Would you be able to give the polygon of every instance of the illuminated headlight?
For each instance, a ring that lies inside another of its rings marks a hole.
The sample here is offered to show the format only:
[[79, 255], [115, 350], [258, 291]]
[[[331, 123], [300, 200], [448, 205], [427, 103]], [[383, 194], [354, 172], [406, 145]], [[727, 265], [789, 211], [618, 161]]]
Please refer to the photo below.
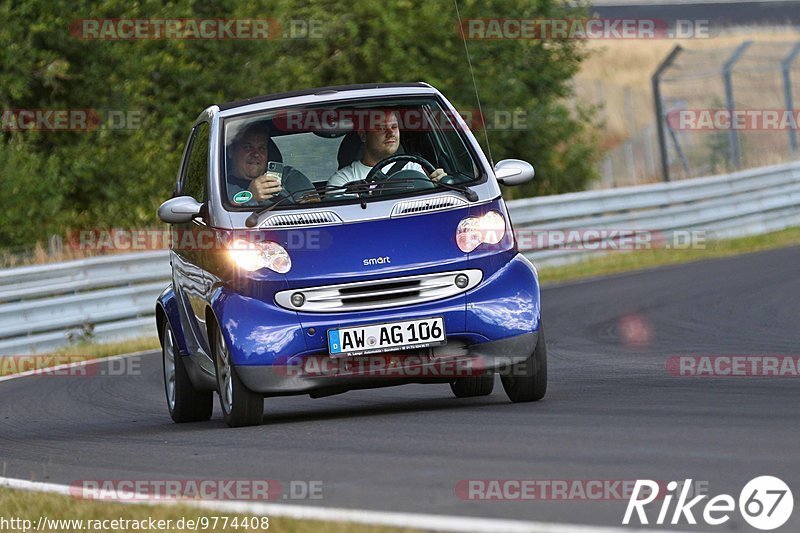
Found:
[[276, 243], [272, 242], [254, 243], [241, 239], [236, 239], [231, 244], [228, 251], [231, 258], [237, 266], [248, 271], [255, 271], [263, 268], [267, 268], [281, 274], [287, 273], [291, 268], [291, 260], [289, 254], [283, 247]]
[[460, 250], [466, 253], [471, 252], [481, 244], [498, 244], [503, 238], [505, 234], [505, 220], [497, 211], [490, 211], [480, 217], [469, 217], [462, 220], [458, 226], [456, 236], [456, 241]]

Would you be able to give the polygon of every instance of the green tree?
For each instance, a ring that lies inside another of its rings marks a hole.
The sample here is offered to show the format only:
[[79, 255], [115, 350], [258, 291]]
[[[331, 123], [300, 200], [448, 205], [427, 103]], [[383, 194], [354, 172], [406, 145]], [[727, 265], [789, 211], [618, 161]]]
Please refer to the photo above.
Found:
[[[190, 124], [207, 105], [269, 93], [317, 86], [385, 81], [426, 81], [439, 89], [461, 110], [477, 109], [475, 94], [453, 3], [448, 0], [324, 0], [275, 0], [247, 3], [224, 1], [161, 0], [76, 2], [64, 0], [5, 1], [0, 8], [0, 60], [0, 109], [85, 109], [132, 112], [142, 120], [139, 128], [110, 129], [106, 123], [94, 131], [0, 131], [0, 178], [5, 194], [0, 195], [0, 248], [30, 243], [69, 228], [154, 225], [156, 207], [170, 194]], [[570, 81], [585, 53], [579, 40], [471, 40], [468, 45], [485, 114], [517, 112], [525, 117], [525, 128], [488, 131], [493, 159], [517, 157], [531, 161], [537, 167], [537, 179], [530, 185], [507, 190], [508, 195], [522, 196], [579, 190], [595, 175], [596, 145], [592, 139], [593, 117], [584, 109], [577, 118], [565, 107]], [[82, 18], [271, 18], [280, 20], [285, 36], [293, 21], [312, 21], [319, 33], [311, 38], [254, 40], [85, 40], [70, 32], [71, 24]], [[566, 18], [584, 15], [583, 11], [554, 0], [459, 0], [462, 18]], [[482, 132], [475, 135], [485, 145]]]

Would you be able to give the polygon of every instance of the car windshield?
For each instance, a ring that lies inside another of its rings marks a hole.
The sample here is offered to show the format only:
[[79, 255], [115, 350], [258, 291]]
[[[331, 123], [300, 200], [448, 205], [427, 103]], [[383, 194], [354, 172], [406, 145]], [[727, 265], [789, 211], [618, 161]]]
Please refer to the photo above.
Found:
[[478, 165], [455, 118], [435, 98], [372, 99], [368, 103], [338, 102], [322, 106], [284, 109], [229, 118], [224, 121], [224, 170], [222, 174], [224, 198], [230, 210], [245, 210], [273, 205], [277, 209], [372, 201], [388, 197], [400, 197], [449, 190], [478, 181], [481, 177]]

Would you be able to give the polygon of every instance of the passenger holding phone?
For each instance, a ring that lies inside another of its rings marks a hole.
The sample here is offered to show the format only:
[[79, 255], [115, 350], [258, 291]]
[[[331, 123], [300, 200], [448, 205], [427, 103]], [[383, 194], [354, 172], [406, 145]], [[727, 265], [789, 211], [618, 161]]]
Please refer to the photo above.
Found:
[[268, 161], [269, 129], [263, 124], [252, 124], [237, 135], [232, 144], [230, 162], [227, 177], [229, 199], [235, 204], [247, 206], [270, 199], [279, 194], [286, 196], [298, 191], [313, 189], [313, 185], [305, 175], [288, 165], [284, 166], [280, 162]]

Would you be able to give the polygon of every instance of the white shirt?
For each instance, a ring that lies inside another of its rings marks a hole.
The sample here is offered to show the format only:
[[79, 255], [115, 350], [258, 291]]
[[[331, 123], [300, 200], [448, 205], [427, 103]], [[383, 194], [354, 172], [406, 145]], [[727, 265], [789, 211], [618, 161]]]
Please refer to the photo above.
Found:
[[[364, 180], [369, 172], [373, 167], [365, 165], [360, 161], [356, 160], [351, 164], [342, 168], [333, 174], [329, 179], [327, 183], [328, 188], [340, 187], [354, 181]], [[421, 166], [414, 162], [408, 162], [401, 170], [415, 170], [427, 175]], [[385, 173], [395, 164], [391, 163], [384, 166], [381, 170]], [[334, 191], [333, 194], [338, 194], [338, 191]]]

